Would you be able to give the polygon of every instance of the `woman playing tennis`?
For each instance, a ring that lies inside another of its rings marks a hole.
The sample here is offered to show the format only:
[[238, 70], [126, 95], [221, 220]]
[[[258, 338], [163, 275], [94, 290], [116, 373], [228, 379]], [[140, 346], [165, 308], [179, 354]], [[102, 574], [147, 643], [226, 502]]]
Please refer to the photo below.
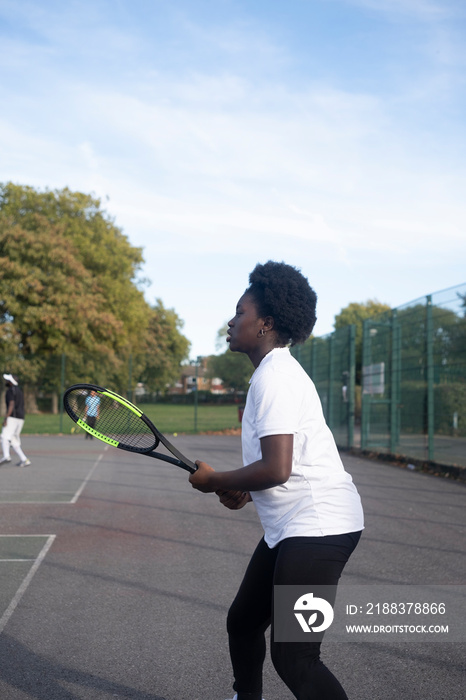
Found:
[[205, 493], [216, 492], [224, 506], [238, 510], [253, 500], [265, 533], [252, 557], [236, 597], [228, 613], [227, 625], [234, 680], [235, 700], [262, 700], [262, 668], [265, 655], [265, 631], [272, 624], [271, 658], [276, 670], [297, 700], [342, 700], [348, 697], [340, 683], [320, 659], [320, 642], [276, 642], [273, 638], [273, 589], [275, 585], [336, 586], [345, 565], [358, 542], [363, 528], [363, 514], [360, 499], [351, 477], [344, 469], [332, 435], [326, 423], [314, 384], [289, 351], [288, 346], [304, 342], [310, 335], [315, 323], [316, 295], [303, 275], [296, 269], [283, 263], [269, 262], [256, 266], [249, 279], [250, 285], [238, 302], [235, 315], [228, 324], [228, 340], [231, 351], [247, 353], [254, 367], [242, 422], [243, 467], [233, 471], [217, 472], [204, 462], [197, 462], [198, 470], [189, 477], [193, 487]]

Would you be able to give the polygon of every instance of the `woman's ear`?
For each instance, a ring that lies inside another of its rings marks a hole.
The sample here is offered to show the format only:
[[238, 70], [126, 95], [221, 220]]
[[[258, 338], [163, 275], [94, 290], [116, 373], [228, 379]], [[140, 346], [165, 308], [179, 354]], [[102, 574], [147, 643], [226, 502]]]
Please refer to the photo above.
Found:
[[273, 330], [274, 326], [274, 320], [272, 316], [266, 316], [264, 319], [264, 325], [263, 327], [266, 332]]

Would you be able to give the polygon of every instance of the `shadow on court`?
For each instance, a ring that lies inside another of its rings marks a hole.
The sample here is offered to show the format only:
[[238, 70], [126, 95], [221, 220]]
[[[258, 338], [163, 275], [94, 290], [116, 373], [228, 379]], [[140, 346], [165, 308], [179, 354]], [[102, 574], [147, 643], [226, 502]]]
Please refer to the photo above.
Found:
[[3, 633], [0, 637], [0, 680], [13, 689], [26, 693], [27, 697], [39, 700], [79, 700], [83, 697], [82, 689], [92, 693], [92, 697], [100, 697], [100, 693], [110, 697], [129, 698], [133, 700], [166, 700], [158, 695], [141, 691], [122, 684], [113, 682], [99, 676], [61, 664], [56, 659], [51, 660], [31, 650], [14, 638]]

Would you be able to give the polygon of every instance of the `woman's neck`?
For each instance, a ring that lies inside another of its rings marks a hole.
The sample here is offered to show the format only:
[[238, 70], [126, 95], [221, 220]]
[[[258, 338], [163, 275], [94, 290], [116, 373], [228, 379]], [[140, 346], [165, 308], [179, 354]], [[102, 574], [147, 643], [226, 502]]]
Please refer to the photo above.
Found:
[[278, 345], [274, 342], [267, 342], [264, 338], [264, 344], [247, 354], [256, 370], [257, 368], [266, 355], [267, 355], [273, 350], [279, 348], [283, 348], [287, 346], [283, 345]]

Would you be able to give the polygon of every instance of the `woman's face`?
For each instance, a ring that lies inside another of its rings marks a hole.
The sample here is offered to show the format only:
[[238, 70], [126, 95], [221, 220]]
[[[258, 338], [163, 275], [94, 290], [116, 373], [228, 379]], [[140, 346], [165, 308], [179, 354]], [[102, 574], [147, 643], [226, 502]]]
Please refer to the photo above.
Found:
[[256, 304], [253, 298], [250, 294], [245, 293], [238, 302], [235, 315], [228, 323], [229, 331], [228, 329], [227, 340], [232, 351], [243, 352], [248, 354], [256, 349], [258, 345], [260, 336], [259, 333], [264, 324], [264, 320], [258, 316]]

